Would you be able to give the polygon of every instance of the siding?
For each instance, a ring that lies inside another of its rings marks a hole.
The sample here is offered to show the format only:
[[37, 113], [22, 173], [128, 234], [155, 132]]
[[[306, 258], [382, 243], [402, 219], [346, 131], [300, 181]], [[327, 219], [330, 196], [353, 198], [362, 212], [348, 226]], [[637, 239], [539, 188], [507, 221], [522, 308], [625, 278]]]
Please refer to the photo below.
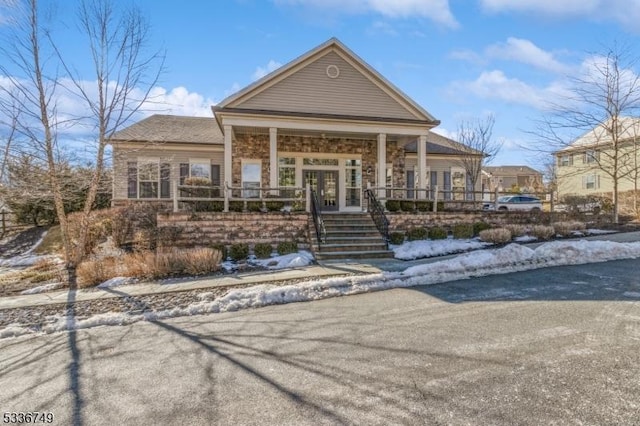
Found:
[[[127, 162], [132, 161], [137, 161], [138, 157], [148, 157], [159, 158], [161, 163], [171, 163], [171, 181], [179, 179], [179, 164], [184, 163], [188, 163], [190, 158], [197, 158], [210, 159], [212, 164], [220, 165], [220, 175], [222, 181], [224, 176], [224, 156], [223, 152], [206, 152], [186, 149], [178, 151], [172, 151], [160, 149], [151, 149], [127, 150], [114, 147], [113, 152], [114, 186], [113, 199], [127, 199]], [[173, 197], [173, 183], [171, 186], [171, 197]]]
[[[364, 75], [334, 52], [330, 52], [258, 94], [239, 104], [231, 106], [240, 108], [292, 112], [317, 113], [407, 119], [417, 119], [422, 118], [413, 114], [376, 85]], [[327, 74], [327, 68], [330, 64], [339, 67], [339, 77], [330, 79]]]

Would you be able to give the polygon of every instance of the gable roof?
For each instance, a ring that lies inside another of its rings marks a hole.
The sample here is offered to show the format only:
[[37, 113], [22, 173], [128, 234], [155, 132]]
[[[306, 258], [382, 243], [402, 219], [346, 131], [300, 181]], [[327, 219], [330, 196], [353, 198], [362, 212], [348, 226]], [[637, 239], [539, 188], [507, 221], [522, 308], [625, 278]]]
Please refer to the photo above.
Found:
[[[610, 143], [610, 137], [607, 130], [611, 122], [611, 118], [605, 123], [603, 123], [586, 132], [575, 140], [569, 145], [557, 151], [556, 155], [560, 154], [564, 152], [596, 147], [600, 145], [606, 145]], [[634, 138], [640, 138], [640, 117], [619, 116], [619, 136], [620, 140], [628, 140]]]
[[[468, 154], [470, 153], [467, 147], [456, 141], [431, 131], [429, 131], [427, 135], [426, 150], [427, 155], [431, 154], [434, 155], [457, 155]], [[416, 140], [405, 145], [405, 152], [417, 153], [417, 140]], [[478, 150], [477, 155], [483, 155]]]
[[343, 116], [354, 118], [383, 118], [417, 122], [432, 126], [439, 123], [434, 117], [385, 78], [349, 49], [336, 38], [332, 38], [327, 41], [243, 89], [228, 97], [214, 107], [214, 111], [279, 112], [290, 114], [313, 114]]
[[109, 141], [116, 142], [171, 142], [217, 144], [224, 144], [224, 138], [219, 126], [217, 126], [213, 117], [193, 117], [156, 114], [146, 118], [123, 129], [115, 133]]
[[516, 165], [509, 165], [505, 166], [484, 166], [482, 170], [493, 175], [502, 175], [521, 176], [538, 175], [542, 175], [542, 173], [528, 166]]

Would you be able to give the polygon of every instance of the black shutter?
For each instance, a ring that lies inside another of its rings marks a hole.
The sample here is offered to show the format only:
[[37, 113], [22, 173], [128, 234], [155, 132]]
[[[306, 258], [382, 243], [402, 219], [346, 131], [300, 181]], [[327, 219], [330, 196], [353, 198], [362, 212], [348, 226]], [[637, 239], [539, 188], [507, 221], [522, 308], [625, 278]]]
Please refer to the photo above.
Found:
[[160, 166], [160, 198], [170, 198], [170, 187], [171, 165], [168, 163], [162, 163]]
[[218, 187], [221, 185], [220, 174], [220, 165], [211, 164], [211, 182], [212, 186]]
[[137, 190], [138, 186], [137, 177], [137, 162], [128, 162], [127, 165], [128, 187], [128, 198], [137, 198]]
[[188, 163], [181, 163], [180, 166], [180, 172], [179, 179], [180, 185], [184, 185], [185, 179], [189, 178], [189, 170], [190, 168]]
[[[406, 176], [407, 188], [414, 188], [415, 184], [415, 175], [414, 170], [407, 170], [406, 172]], [[415, 195], [414, 191], [412, 190], [407, 190], [407, 198], [409, 199], [413, 199]]]

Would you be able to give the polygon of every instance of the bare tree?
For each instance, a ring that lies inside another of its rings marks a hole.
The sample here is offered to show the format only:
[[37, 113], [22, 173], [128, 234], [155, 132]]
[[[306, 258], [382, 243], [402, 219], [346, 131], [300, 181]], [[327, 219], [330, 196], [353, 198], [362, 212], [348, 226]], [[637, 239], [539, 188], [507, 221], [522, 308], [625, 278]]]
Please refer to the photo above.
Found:
[[502, 146], [501, 142], [492, 138], [493, 129], [495, 122], [495, 118], [492, 114], [483, 119], [478, 119], [460, 122], [457, 135], [460, 146], [458, 147], [461, 152], [458, 161], [459, 165], [464, 169], [472, 188], [475, 190], [478, 179], [480, 179], [482, 168], [484, 163], [488, 162], [497, 155]]
[[629, 143], [629, 132], [636, 120], [630, 117], [636, 116], [640, 108], [640, 78], [633, 70], [637, 63], [636, 58], [630, 57], [628, 49], [616, 45], [603, 55], [596, 55], [592, 64], [585, 73], [578, 76], [570, 77], [570, 86], [566, 95], [562, 101], [550, 105], [549, 113], [537, 121], [534, 134], [540, 143], [540, 149], [558, 155], [559, 151], [568, 155], [579, 154], [584, 156], [584, 167], [579, 168], [575, 167], [569, 172], [562, 171], [565, 177], [569, 173], [582, 174], [586, 171], [600, 171], [612, 181], [613, 221], [619, 223], [619, 184], [635, 170], [635, 153]]
[[[117, 10], [112, 0], [84, 0], [79, 3], [77, 26], [88, 42], [88, 48], [95, 74], [89, 79], [83, 79], [57, 43], [53, 34], [39, 20], [40, 11], [37, 0], [25, 0], [23, 18], [12, 35], [12, 40], [1, 49], [5, 57], [9, 58], [11, 67], [0, 64], [0, 69], [11, 81], [11, 90], [4, 89], [5, 97], [20, 107], [19, 131], [38, 148], [35, 152], [43, 153], [47, 164], [48, 182], [52, 193], [61, 230], [66, 264], [72, 270], [82, 259], [89, 226], [89, 216], [97, 194], [105, 165], [105, 151], [109, 138], [131, 118], [149, 98], [150, 91], [157, 81], [161, 71], [164, 58], [161, 52], [146, 53], [145, 47], [148, 36], [148, 26], [137, 9]], [[58, 142], [61, 127], [70, 124], [88, 126], [93, 137], [93, 172], [89, 180], [87, 196], [82, 210], [80, 232], [72, 242], [64, 206], [65, 197], [60, 166], [62, 157], [66, 154], [64, 144]], [[86, 114], [61, 119], [56, 102], [62, 91], [77, 97], [85, 106]]]

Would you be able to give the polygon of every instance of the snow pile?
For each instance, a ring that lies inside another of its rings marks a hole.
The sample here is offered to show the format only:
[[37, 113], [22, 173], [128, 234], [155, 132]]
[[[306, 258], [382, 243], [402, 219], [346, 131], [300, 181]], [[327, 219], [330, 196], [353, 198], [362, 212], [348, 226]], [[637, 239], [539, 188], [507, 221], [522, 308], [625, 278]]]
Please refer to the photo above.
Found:
[[97, 288], [108, 288], [129, 284], [134, 283], [137, 281], [135, 278], [129, 277], [114, 277], [98, 285]]
[[63, 287], [64, 287], [64, 283], [56, 282], [54, 283], [47, 284], [40, 286], [36, 287], [25, 290], [19, 293], [22, 295], [37, 294], [57, 289]]
[[298, 252], [285, 255], [275, 256], [268, 259], [255, 259], [250, 263], [273, 270], [291, 268], [308, 266], [312, 263], [314, 259], [312, 254], [307, 251], [300, 251]]
[[522, 236], [521, 236], [514, 238], [514, 242], [521, 243], [526, 243], [530, 242], [537, 241], [537, 238], [533, 236], [528, 235], [524, 235]]
[[398, 246], [393, 246], [394, 257], [401, 260], [412, 260], [422, 258], [458, 253], [483, 248], [492, 244], [476, 240], [462, 239], [445, 239], [441, 240], [421, 240], [408, 242]]
[[[452, 259], [411, 267], [400, 273], [389, 272], [358, 276], [319, 279], [285, 286], [263, 285], [232, 290], [224, 297], [214, 300], [201, 300], [186, 307], [140, 314], [116, 313], [100, 314], [81, 321], [58, 315], [53, 323], [44, 325], [41, 331], [46, 333], [104, 325], [122, 325], [144, 320], [151, 321], [180, 316], [234, 311], [271, 305], [307, 301], [394, 288], [433, 284], [479, 276], [522, 271], [550, 266], [571, 265], [640, 257], [640, 243], [620, 243], [605, 241], [581, 241], [548, 242], [534, 249], [517, 244], [511, 244], [502, 248], [464, 254]], [[33, 332], [29, 328], [12, 325], [0, 331], [0, 338]]]
[[36, 248], [40, 245], [47, 234], [47, 231], [44, 231], [39, 240], [27, 251], [20, 255], [8, 258], [0, 258], [0, 267], [7, 267], [12, 268], [32, 266], [39, 261], [45, 259], [59, 259], [55, 256], [47, 255], [36, 255], [32, 254]]

